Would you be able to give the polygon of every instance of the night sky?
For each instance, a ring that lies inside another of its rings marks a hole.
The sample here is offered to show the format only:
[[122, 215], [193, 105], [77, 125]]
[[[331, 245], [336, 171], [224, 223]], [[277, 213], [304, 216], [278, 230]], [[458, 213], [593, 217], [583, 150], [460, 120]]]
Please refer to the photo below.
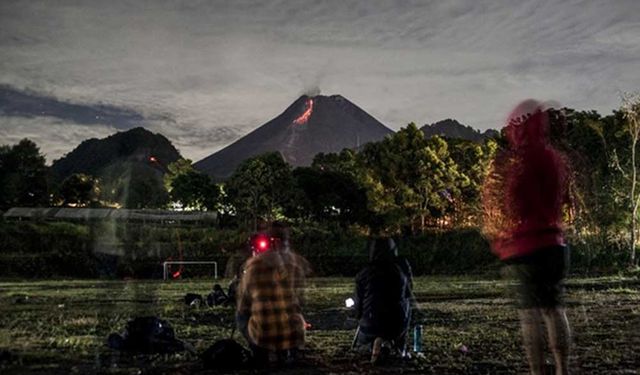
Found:
[[36, 141], [50, 162], [68, 152], [84, 139], [104, 136], [139, 125], [166, 135], [185, 156], [196, 161], [223, 147], [282, 112], [302, 93], [341, 94], [394, 130], [412, 121], [422, 125], [450, 117], [479, 129], [499, 128], [507, 113], [519, 100], [531, 97], [579, 109], [594, 109], [606, 114], [619, 106], [621, 92], [640, 90], [640, 0], [585, 1], [342, 1], [140, 1], [4, 1], [0, 1], [0, 144], [10, 144], [27, 137]]

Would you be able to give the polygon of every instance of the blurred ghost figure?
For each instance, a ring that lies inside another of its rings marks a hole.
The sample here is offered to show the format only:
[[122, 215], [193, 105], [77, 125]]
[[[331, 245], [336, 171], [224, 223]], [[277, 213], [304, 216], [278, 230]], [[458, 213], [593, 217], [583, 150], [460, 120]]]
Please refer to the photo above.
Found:
[[290, 364], [295, 361], [305, 342], [305, 323], [302, 312], [305, 278], [309, 271], [309, 264], [304, 258], [294, 253], [289, 246], [289, 230], [284, 224], [274, 223], [267, 237], [269, 242], [264, 251], [254, 252], [254, 256], [246, 262], [243, 275], [238, 289], [236, 318], [239, 330], [247, 340], [252, 351], [256, 365], [261, 366], [277, 361], [277, 364]]
[[567, 374], [570, 342], [570, 331], [565, 309], [563, 305], [564, 283], [569, 264], [569, 252], [563, 233], [563, 210], [569, 202], [570, 169], [566, 157], [549, 142], [549, 108], [544, 104], [530, 98], [519, 104], [509, 116], [503, 132], [508, 142], [507, 146], [494, 159], [483, 188], [484, 224], [482, 229], [491, 242], [493, 252], [505, 263], [518, 280], [519, 309], [524, 344], [532, 374], [544, 374], [544, 332], [542, 322], [546, 324], [549, 345], [555, 359], [557, 374]]

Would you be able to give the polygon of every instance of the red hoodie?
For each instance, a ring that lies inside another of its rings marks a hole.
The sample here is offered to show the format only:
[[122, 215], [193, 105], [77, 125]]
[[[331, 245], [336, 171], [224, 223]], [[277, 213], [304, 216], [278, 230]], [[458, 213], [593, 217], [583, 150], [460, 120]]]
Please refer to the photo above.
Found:
[[511, 116], [505, 130], [510, 149], [497, 157], [494, 163], [493, 177], [501, 182], [496, 184], [488, 184], [494, 191], [485, 196], [494, 196], [493, 200], [485, 200], [485, 205], [494, 205], [493, 209], [499, 211], [502, 221], [499, 225], [499, 229], [491, 238], [493, 251], [503, 260], [524, 256], [546, 247], [565, 244], [562, 227], [563, 205], [568, 202], [568, 167], [562, 154], [549, 144], [547, 135], [548, 127], [548, 115], [537, 102], [527, 101], [517, 107], [514, 113], [522, 112], [522, 106], [531, 108], [532, 103], [536, 104], [531, 111], [523, 115]]

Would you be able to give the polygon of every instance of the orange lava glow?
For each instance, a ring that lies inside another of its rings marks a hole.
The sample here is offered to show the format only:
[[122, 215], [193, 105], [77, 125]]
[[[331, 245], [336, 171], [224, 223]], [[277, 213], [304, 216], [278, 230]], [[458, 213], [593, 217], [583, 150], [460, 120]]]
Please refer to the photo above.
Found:
[[313, 111], [313, 99], [308, 98], [306, 104], [306, 108], [304, 112], [299, 117], [295, 119], [293, 123], [297, 125], [301, 125], [307, 122], [311, 115]]

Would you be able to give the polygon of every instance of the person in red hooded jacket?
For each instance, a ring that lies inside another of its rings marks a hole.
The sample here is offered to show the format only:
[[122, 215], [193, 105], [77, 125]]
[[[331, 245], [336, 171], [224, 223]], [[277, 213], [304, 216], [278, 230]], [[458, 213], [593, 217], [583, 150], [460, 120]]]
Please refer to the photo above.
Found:
[[524, 344], [532, 374], [544, 374], [544, 333], [542, 322], [547, 325], [548, 341], [556, 363], [556, 374], [568, 374], [568, 365], [570, 334], [569, 325], [563, 303], [564, 285], [569, 263], [569, 252], [563, 233], [564, 209], [569, 202], [570, 169], [564, 155], [549, 143], [549, 113], [540, 102], [530, 99], [519, 104], [510, 115], [504, 130], [508, 144], [494, 159], [483, 187], [484, 231], [491, 243], [493, 252], [508, 265], [519, 281], [520, 315]]

